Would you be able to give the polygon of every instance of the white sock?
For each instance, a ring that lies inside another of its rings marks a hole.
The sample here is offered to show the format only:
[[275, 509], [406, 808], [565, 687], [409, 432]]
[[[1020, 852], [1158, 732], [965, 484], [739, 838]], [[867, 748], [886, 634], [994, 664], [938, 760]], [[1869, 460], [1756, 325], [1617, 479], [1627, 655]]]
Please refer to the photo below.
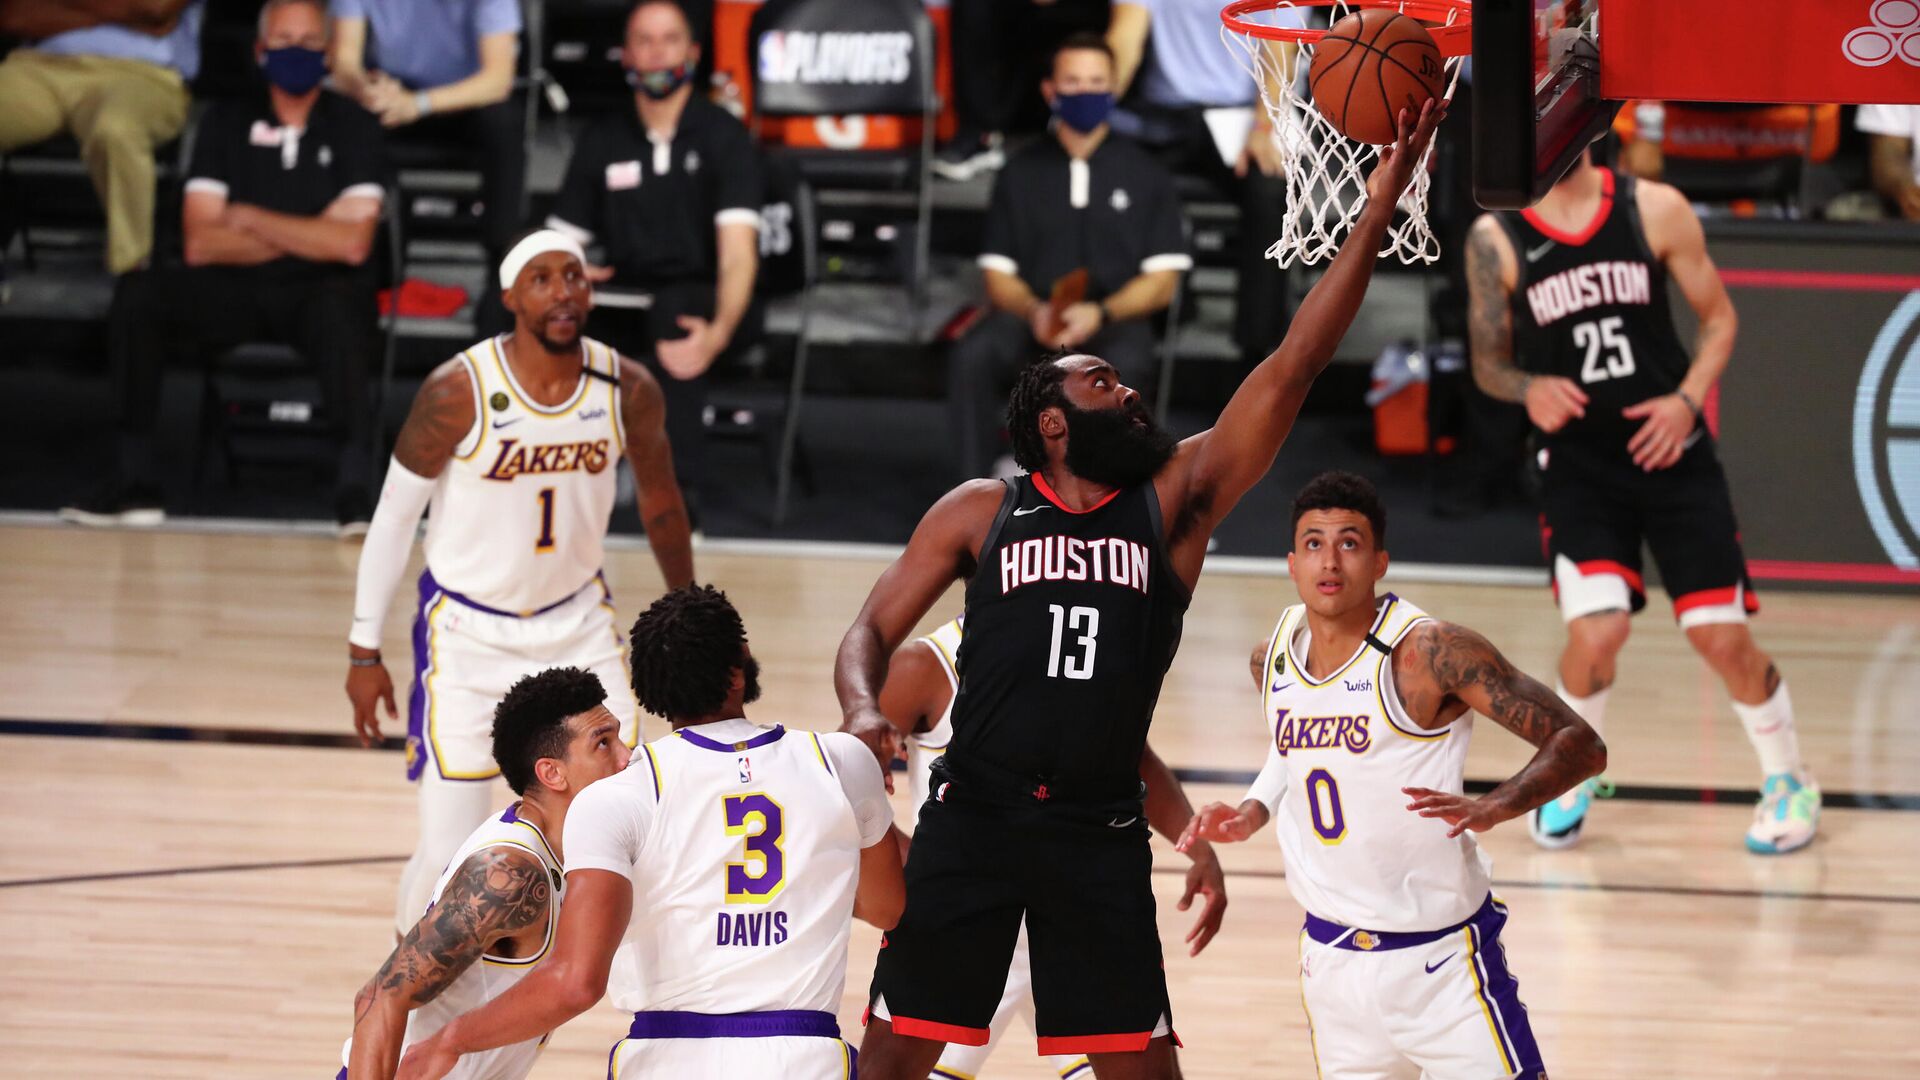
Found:
[[1579, 697], [1569, 692], [1562, 681], [1556, 680], [1556, 691], [1559, 697], [1598, 734], [1603, 734], [1603, 723], [1607, 701], [1610, 694], [1610, 688], [1603, 688], [1586, 697]]
[[1760, 704], [1748, 705], [1733, 701], [1733, 707], [1758, 755], [1765, 775], [1770, 776], [1785, 773], [1798, 774], [1803, 770], [1795, 727], [1792, 706], [1787, 686], [1783, 680], [1770, 698]]

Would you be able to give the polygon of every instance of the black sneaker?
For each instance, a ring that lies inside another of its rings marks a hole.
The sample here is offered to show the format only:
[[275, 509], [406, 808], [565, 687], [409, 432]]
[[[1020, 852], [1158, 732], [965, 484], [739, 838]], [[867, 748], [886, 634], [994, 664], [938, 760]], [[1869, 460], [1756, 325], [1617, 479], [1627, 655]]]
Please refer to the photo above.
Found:
[[335, 506], [338, 535], [342, 540], [364, 537], [368, 531], [373, 511], [372, 503], [366, 488], [360, 484], [340, 488], [335, 497]]
[[982, 174], [998, 170], [1006, 161], [1002, 136], [997, 133], [980, 135], [962, 132], [936, 155], [931, 167], [938, 176], [948, 181], [963, 182]]
[[58, 516], [63, 521], [90, 526], [155, 527], [165, 522], [163, 499], [158, 491], [144, 484], [125, 484], [116, 479], [104, 483], [87, 496], [59, 509]]

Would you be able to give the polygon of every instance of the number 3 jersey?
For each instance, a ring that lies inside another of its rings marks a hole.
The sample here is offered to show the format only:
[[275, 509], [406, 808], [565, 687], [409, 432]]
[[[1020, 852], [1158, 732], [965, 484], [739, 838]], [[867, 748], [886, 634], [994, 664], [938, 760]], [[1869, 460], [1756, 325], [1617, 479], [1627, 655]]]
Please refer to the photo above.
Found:
[[424, 547], [428, 569], [441, 586], [490, 608], [515, 615], [536, 612], [580, 592], [602, 569], [604, 540], [616, 494], [618, 462], [626, 444], [620, 410], [617, 354], [604, 344], [582, 337], [583, 368], [572, 397], [559, 406], [541, 406], [518, 385], [506, 357], [504, 336], [482, 341], [459, 355], [474, 385], [476, 420], [440, 477], [432, 498]]
[[878, 764], [870, 750], [850, 734], [784, 730], [736, 719], [682, 728], [641, 748], [625, 771], [587, 787], [569, 809], [563, 843], [567, 870], [598, 869], [629, 876], [633, 883], [633, 919], [610, 972], [610, 998], [623, 1011], [678, 1011], [716, 1014], [786, 1010], [838, 1012], [862, 849], [886, 839], [893, 819]]
[[1549, 442], [1578, 444], [1626, 458], [1628, 441], [1643, 421], [1624, 418], [1623, 408], [1675, 391], [1683, 379], [1691, 359], [1673, 324], [1665, 269], [1648, 244], [1637, 203], [1634, 177], [1603, 169], [1601, 201], [1593, 219], [1579, 233], [1568, 233], [1545, 223], [1535, 210], [1495, 215], [1513, 247], [1517, 273], [1511, 300], [1515, 360], [1526, 372], [1572, 379], [1590, 398], [1583, 417], [1573, 419]]
[[1390, 593], [1382, 597], [1373, 627], [1350, 660], [1323, 679], [1310, 678], [1304, 665], [1311, 639], [1304, 605], [1289, 606], [1281, 617], [1266, 652], [1263, 710], [1270, 738], [1267, 769], [1284, 768], [1287, 788], [1274, 818], [1291, 892], [1308, 913], [1341, 925], [1377, 931], [1424, 932], [1454, 925], [1474, 914], [1490, 892], [1490, 868], [1470, 832], [1449, 840], [1447, 823], [1407, 810], [1406, 786], [1461, 793], [1473, 713], [1469, 710], [1444, 729], [1422, 730], [1405, 712], [1392, 679], [1391, 650], [1417, 625], [1431, 620], [1425, 612]]

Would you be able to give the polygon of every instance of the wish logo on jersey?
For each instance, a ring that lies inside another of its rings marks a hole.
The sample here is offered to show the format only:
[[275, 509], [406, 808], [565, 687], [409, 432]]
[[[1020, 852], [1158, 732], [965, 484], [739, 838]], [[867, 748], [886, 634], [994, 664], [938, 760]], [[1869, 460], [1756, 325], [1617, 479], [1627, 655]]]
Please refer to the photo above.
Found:
[[588, 474], [600, 474], [609, 462], [609, 439], [577, 442], [524, 446], [516, 439], [503, 439], [497, 458], [483, 478], [488, 480], [509, 481], [522, 474], [546, 474], [571, 472], [584, 469]]
[[1337, 749], [1342, 747], [1355, 754], [1364, 753], [1371, 746], [1370, 719], [1367, 715], [1352, 715], [1309, 717], [1292, 716], [1289, 709], [1277, 709], [1275, 724], [1275, 741], [1278, 752], [1284, 756], [1294, 749]]

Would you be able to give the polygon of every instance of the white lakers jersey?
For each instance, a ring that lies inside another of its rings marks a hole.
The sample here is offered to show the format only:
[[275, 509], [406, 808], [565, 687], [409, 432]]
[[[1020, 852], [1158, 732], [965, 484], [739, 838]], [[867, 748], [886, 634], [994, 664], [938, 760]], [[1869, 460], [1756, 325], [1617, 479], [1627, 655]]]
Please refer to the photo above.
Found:
[[487, 339], [460, 354], [475, 388], [476, 424], [458, 445], [432, 496], [425, 548], [427, 566], [440, 585], [471, 600], [509, 614], [524, 615], [558, 603], [580, 590], [601, 571], [604, 540], [616, 494], [617, 465], [626, 444], [619, 399], [617, 354], [604, 344], [582, 337], [583, 370], [571, 399], [555, 407], [540, 406], [516, 383], [500, 338]]
[[916, 643], [932, 651], [940, 663], [948, 681], [950, 690], [948, 702], [937, 723], [926, 732], [908, 737], [907, 742], [908, 767], [911, 778], [913, 805], [916, 809], [924, 805], [929, 795], [931, 766], [945, 751], [952, 738], [952, 707], [959, 688], [957, 665], [964, 615], [940, 626], [929, 635], [916, 639]]
[[634, 882], [633, 920], [610, 973], [610, 998], [622, 1010], [728, 1013], [792, 1010], [838, 1011], [845, 975], [846, 955], [862, 849], [886, 838], [893, 816], [877, 761], [865, 745], [849, 734], [790, 731], [737, 719], [689, 727], [642, 747], [626, 771], [585, 789], [570, 808], [566, 832], [570, 870], [599, 869], [628, 874]]
[[[1461, 793], [1472, 718], [1470, 710], [1444, 729], [1422, 730], [1407, 716], [1393, 684], [1391, 654], [1365, 641], [1346, 664], [1323, 679], [1311, 679], [1304, 665], [1311, 639], [1304, 604], [1285, 610], [1267, 649], [1262, 709], [1277, 752], [1285, 757], [1288, 784], [1275, 821], [1292, 894], [1310, 914], [1351, 927], [1402, 932], [1434, 930], [1460, 923], [1479, 908], [1490, 891], [1489, 867], [1470, 832], [1449, 840], [1447, 823], [1406, 810], [1405, 786]], [[1429, 615], [1390, 593], [1381, 598], [1370, 637], [1391, 649]]]
[[[547, 926], [539, 947], [526, 957], [514, 958], [485, 954], [456, 978], [441, 994], [414, 1011], [410, 1016], [405, 1041], [408, 1046], [429, 1037], [453, 1019], [482, 1006], [511, 989], [544, 958], [549, 949], [561, 905], [563, 883], [561, 863], [538, 828], [517, 816], [518, 803], [481, 824], [459, 849], [432, 892], [436, 904], [462, 863], [475, 853], [489, 847], [504, 846], [521, 849], [537, 857], [553, 883]], [[483, 1053], [487, 1061], [463, 1061], [463, 1076], [525, 1076], [545, 1036]]]

